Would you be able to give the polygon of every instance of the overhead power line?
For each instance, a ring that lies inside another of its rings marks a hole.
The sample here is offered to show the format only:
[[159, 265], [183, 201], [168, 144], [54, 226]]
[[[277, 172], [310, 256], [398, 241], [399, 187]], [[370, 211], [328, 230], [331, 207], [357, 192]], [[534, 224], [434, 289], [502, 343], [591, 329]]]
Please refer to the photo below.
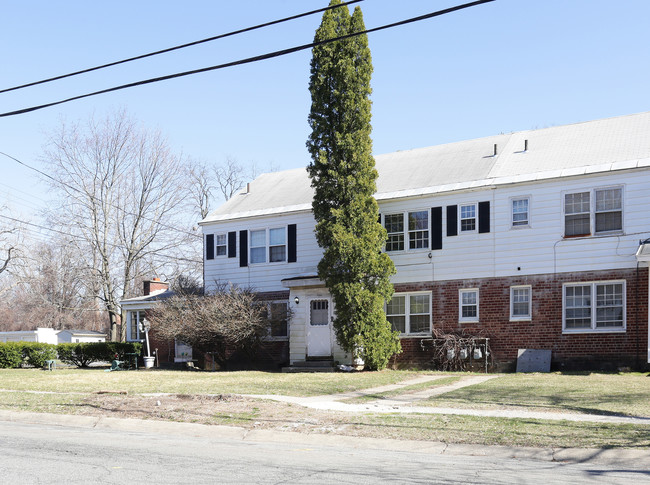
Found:
[[365, 0], [350, 0], [350, 1], [335, 5], [322, 8], [253, 26], [207, 38], [140, 55], [77, 71], [29, 83], [0, 90], [0, 94], [59, 80], [130, 62], [197, 45], [252, 31], [319, 13], [333, 9], [364, 1]]
[[[96, 202], [103, 202], [92, 194], [86, 193], [75, 187], [62, 181], [58, 180], [54, 177], [12, 156], [0, 151], [0, 154], [41, 175], [78, 193], [86, 197], [89, 197]], [[128, 211], [120, 206], [111, 203], [110, 206], [123, 212], [124, 214], [136, 217], [141, 217], [146, 220], [175, 231], [184, 233], [193, 237], [200, 238], [204, 236], [187, 231], [178, 228], [165, 223], [159, 220], [148, 217], [143, 215], [139, 215]]]
[[9, 112], [1, 113], [0, 117], [5, 117], [23, 114], [81, 99], [120, 90], [182, 77], [251, 63], [286, 55], [329, 43], [383, 30], [439, 16], [467, 8], [495, 1], [496, 0], [478, 0], [473, 2], [456, 6], [378, 27], [333, 38], [277, 51], [243, 59], [222, 64], [163, 76], [135, 82], [73, 97], [58, 101]]

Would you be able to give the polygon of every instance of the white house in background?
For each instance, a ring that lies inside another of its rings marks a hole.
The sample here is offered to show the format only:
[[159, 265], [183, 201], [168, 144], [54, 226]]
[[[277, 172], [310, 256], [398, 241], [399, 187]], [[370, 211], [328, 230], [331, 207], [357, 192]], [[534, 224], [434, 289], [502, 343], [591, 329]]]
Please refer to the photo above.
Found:
[[18, 331], [0, 332], [0, 342], [34, 342], [54, 344], [63, 343], [98, 342], [104, 342], [107, 336], [101, 332], [85, 330], [57, 330], [50, 328], [37, 328], [36, 330], [30, 331]]
[[16, 331], [0, 332], [0, 343], [13, 342], [34, 342], [54, 344], [59, 343], [57, 336], [57, 330], [50, 328], [37, 328], [36, 330], [30, 331]]
[[102, 342], [106, 342], [106, 334], [101, 332], [88, 330], [79, 330], [67, 329], [59, 331], [57, 335], [58, 339], [58, 343], [81, 343]]
[[[420, 342], [436, 328], [464, 331], [488, 337], [497, 362], [514, 363], [519, 348], [551, 349], [554, 368], [642, 364], [650, 359], [648, 328], [649, 271], [650, 249], [639, 244], [650, 237], [650, 112], [620, 117], [508, 134], [376, 156], [378, 201], [381, 221], [388, 233], [385, 249], [394, 262], [398, 273], [392, 278], [396, 293], [386, 306], [387, 318], [400, 333], [403, 351], [394, 363], [424, 363], [431, 357], [421, 350]], [[262, 175], [200, 222], [204, 235], [204, 282], [207, 291], [218, 281], [254, 288], [272, 309], [291, 307], [292, 320], [276, 327], [269, 337], [278, 362], [298, 363], [313, 358], [329, 358], [343, 363], [352, 360], [336, 343], [331, 323], [335, 311], [329, 293], [315, 273], [322, 254], [314, 235], [315, 222], [311, 210], [313, 192], [305, 168]]]

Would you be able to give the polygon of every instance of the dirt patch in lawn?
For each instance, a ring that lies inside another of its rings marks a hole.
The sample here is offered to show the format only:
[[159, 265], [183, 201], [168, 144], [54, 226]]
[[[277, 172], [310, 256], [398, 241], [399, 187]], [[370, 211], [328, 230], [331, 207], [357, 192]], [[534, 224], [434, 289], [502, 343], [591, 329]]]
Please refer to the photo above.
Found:
[[198, 423], [202, 424], [238, 426], [250, 429], [267, 429], [279, 431], [293, 431], [312, 434], [333, 434], [353, 436], [492, 445], [552, 447], [650, 447], [650, 426], [534, 420], [444, 415], [412, 415], [361, 413], [315, 410], [293, 404], [256, 399], [230, 394], [208, 395], [187, 395], [181, 394], [154, 396], [108, 394], [95, 394], [79, 400], [74, 407], [77, 414], [113, 417]]
[[338, 429], [345, 425], [346, 419], [336, 418], [339, 413], [313, 410], [296, 405], [263, 400], [258, 400], [230, 394], [208, 395], [187, 395], [181, 394], [157, 396], [128, 396], [112, 394], [98, 394], [85, 398], [78, 408], [79, 414], [124, 418], [148, 419], [209, 424], [230, 425], [252, 428], [284, 430], [299, 430], [307, 432], [326, 432]]

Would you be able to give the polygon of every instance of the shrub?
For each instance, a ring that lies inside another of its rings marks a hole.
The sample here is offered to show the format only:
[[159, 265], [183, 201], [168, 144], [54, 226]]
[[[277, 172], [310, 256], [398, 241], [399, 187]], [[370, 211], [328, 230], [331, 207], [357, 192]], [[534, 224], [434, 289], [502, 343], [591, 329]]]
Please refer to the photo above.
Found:
[[0, 343], [0, 368], [19, 368], [23, 361], [23, 342], [8, 342], [6, 343]]
[[44, 367], [47, 360], [52, 360], [57, 358], [57, 354], [56, 345], [52, 344], [32, 342], [22, 342], [22, 354], [27, 363], [35, 367]]
[[116, 359], [116, 355], [118, 360], [125, 360], [125, 353], [141, 353], [142, 344], [136, 342], [132, 343], [114, 342], [95, 342], [91, 343], [71, 343], [59, 344], [57, 347], [59, 358], [63, 362], [80, 367], [87, 367], [94, 362], [109, 362]]

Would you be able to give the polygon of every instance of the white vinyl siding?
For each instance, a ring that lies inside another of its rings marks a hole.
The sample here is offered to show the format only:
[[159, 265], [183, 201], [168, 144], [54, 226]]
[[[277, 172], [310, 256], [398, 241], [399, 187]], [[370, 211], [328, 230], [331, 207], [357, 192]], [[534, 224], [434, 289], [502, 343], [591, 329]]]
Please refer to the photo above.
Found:
[[568, 332], [577, 332], [620, 331], [625, 330], [626, 323], [625, 319], [626, 305], [624, 281], [604, 281], [602, 282], [578, 283], [564, 284], [563, 289], [563, 331]]

